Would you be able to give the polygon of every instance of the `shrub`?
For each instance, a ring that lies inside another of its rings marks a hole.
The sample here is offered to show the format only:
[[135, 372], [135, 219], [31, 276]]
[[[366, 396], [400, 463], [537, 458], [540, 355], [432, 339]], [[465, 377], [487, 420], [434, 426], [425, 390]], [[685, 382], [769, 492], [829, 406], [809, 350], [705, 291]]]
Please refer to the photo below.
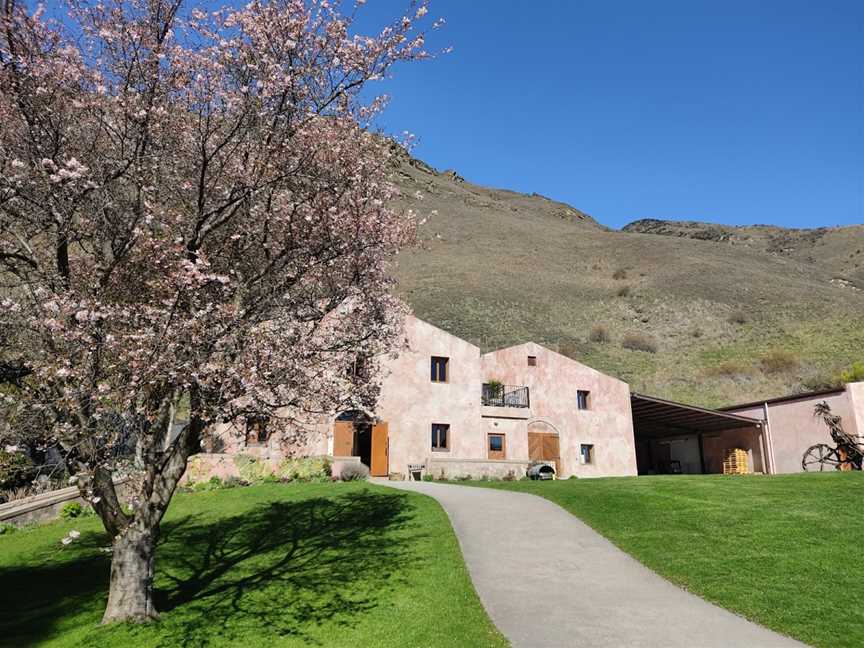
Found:
[[4, 449], [0, 449], [0, 489], [9, 489], [18, 488], [27, 485], [32, 478], [34, 467], [33, 463], [26, 454], [19, 452], [9, 452]]
[[760, 361], [763, 372], [768, 373], [786, 373], [796, 370], [800, 365], [798, 358], [793, 353], [783, 350], [774, 350], [763, 356]]
[[222, 488], [232, 488], [241, 487], [247, 485], [240, 477], [234, 476], [228, 476], [222, 483]]
[[368, 479], [370, 473], [369, 469], [366, 465], [359, 462], [350, 462], [342, 466], [339, 477], [340, 481], [358, 481]]
[[269, 475], [273, 473], [271, 467], [265, 462], [261, 461], [254, 457], [241, 454], [234, 457], [234, 463], [242, 479], [246, 482], [252, 484], [261, 482]]
[[631, 291], [630, 286], [626, 285], [621, 287], [616, 291], [616, 295], [619, 297], [626, 297], [630, 295]]
[[13, 533], [17, 530], [17, 526], [7, 523], [0, 523], [0, 535], [7, 535]]
[[435, 481], [434, 477], [430, 474], [427, 473], [422, 476], [422, 481], [429, 482]]
[[733, 360], [725, 360], [714, 366], [707, 369], [705, 373], [710, 376], [714, 376], [732, 378], [746, 374], [751, 373], [751, 368], [747, 365], [739, 361]]
[[610, 338], [608, 330], [603, 324], [598, 324], [593, 326], [589, 334], [589, 341], [597, 343], [603, 343], [608, 342]]
[[325, 457], [304, 457], [302, 458], [287, 458], [281, 462], [276, 471], [277, 477], [283, 481], [315, 482], [329, 480], [331, 469], [329, 459]]
[[63, 505], [60, 512], [60, 517], [63, 519], [73, 519], [84, 515], [84, 507], [79, 502], [71, 501]]
[[622, 280], [627, 278], [627, 273], [626, 269], [620, 268], [615, 270], [612, 276], [613, 280]]
[[657, 353], [657, 343], [646, 335], [635, 333], [631, 333], [624, 336], [622, 340], [622, 347], [627, 349], [641, 351], [649, 353]]
[[843, 383], [861, 382], [864, 381], [864, 362], [854, 362], [849, 370], [840, 372], [839, 377], [839, 381]]
[[840, 374], [823, 371], [809, 375], [802, 380], [802, 386], [805, 391], [817, 391], [827, 389], [839, 388], [843, 386], [843, 381]]
[[734, 310], [727, 318], [729, 322], [733, 324], [742, 325], [746, 323], [747, 319], [746, 315], [743, 311], [739, 310]]
[[212, 476], [209, 480], [195, 483], [192, 487], [192, 490], [197, 492], [218, 490], [224, 487], [223, 481], [217, 476]]

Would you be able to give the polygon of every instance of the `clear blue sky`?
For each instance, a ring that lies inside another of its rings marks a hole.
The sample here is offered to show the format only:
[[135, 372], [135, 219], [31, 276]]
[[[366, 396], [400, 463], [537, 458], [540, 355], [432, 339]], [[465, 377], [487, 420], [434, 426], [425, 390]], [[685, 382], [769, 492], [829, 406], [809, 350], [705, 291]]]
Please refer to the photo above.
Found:
[[[402, 67], [385, 86], [393, 101], [382, 121], [389, 132], [411, 131], [420, 139], [415, 154], [438, 168], [454, 168], [472, 182], [543, 194], [566, 202], [617, 228], [637, 218], [697, 219], [734, 224], [768, 223], [798, 227], [864, 223], [864, 0], [646, 0], [612, 1], [432, 0], [429, 17], [443, 16], [448, 24], [431, 39], [432, 47], [453, 46], [454, 52], [433, 61]], [[392, 18], [408, 3], [402, 0], [368, 0], [366, 20]]]

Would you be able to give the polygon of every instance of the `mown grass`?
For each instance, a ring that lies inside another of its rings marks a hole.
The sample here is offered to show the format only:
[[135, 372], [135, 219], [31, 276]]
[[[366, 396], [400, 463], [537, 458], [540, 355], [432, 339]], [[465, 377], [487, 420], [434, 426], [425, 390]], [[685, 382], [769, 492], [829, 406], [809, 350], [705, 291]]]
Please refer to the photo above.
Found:
[[770, 476], [668, 476], [537, 482], [488, 483], [483, 486], [534, 493], [561, 505], [653, 570], [690, 591], [775, 630], [816, 646], [864, 646], [864, 589], [861, 585], [861, 551], [862, 539], [861, 504], [864, 499], [864, 473], [838, 473]]
[[[503, 646], [507, 644], [488, 619], [472, 587], [446, 513], [430, 498], [363, 484], [270, 485], [177, 495], [166, 517], [157, 557], [156, 600], [161, 620], [145, 626], [98, 626], [106, 596], [110, 560], [102, 549], [108, 542], [96, 519], [89, 518], [53, 523], [0, 536], [0, 643], [12, 646], [252, 646]], [[78, 543], [61, 548], [60, 539], [73, 527], [82, 533]]]

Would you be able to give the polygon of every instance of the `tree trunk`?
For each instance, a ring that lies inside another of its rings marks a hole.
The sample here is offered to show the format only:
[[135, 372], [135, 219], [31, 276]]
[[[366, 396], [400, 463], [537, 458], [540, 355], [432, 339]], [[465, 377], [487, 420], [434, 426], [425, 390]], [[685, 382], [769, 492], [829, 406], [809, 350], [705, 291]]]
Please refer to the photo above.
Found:
[[155, 551], [157, 530], [141, 528], [138, 524], [132, 523], [114, 539], [108, 603], [101, 623], [119, 621], [145, 622], [154, 619], [158, 616], [153, 603], [153, 584]]

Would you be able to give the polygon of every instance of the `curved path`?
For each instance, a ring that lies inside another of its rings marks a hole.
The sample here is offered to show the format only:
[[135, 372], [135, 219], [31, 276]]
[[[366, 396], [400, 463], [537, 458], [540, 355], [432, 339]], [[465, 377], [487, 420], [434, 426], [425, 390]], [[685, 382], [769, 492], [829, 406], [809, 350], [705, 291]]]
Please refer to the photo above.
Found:
[[483, 488], [424, 482], [382, 482], [388, 486], [429, 495], [439, 501], [449, 515], [476, 590], [493, 622], [515, 647], [624, 647], [772, 647], [803, 646], [798, 642], [775, 633], [709, 603], [669, 583], [620, 550], [568, 512], [548, 500], [529, 494]]

